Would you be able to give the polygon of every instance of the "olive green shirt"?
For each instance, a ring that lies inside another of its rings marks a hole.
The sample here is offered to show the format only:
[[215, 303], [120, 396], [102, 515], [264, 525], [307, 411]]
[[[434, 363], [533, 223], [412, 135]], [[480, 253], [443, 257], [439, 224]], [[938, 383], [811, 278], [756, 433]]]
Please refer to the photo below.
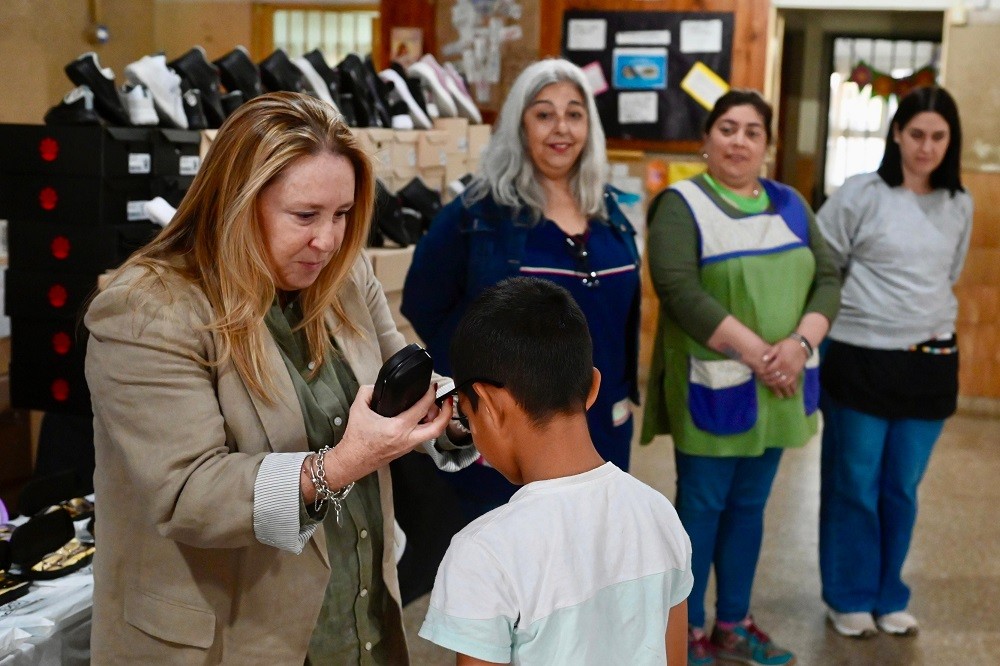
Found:
[[[390, 620], [393, 602], [382, 579], [383, 527], [377, 474], [373, 473], [358, 481], [343, 503], [340, 513], [328, 506], [315, 513], [303, 503], [299, 514], [303, 521], [323, 520], [332, 572], [317, 623], [310, 642], [307, 663], [316, 666], [373, 665], [388, 664], [385, 647], [382, 643], [383, 629]], [[359, 387], [356, 378], [333, 344], [327, 358], [314, 377], [309, 378], [315, 365], [308, 357], [308, 346], [304, 330], [296, 328], [302, 321], [301, 307], [294, 298], [283, 308], [275, 301], [264, 318], [289, 372], [301, 407], [310, 449], [317, 451], [326, 445], [334, 446], [343, 438], [351, 405]]]

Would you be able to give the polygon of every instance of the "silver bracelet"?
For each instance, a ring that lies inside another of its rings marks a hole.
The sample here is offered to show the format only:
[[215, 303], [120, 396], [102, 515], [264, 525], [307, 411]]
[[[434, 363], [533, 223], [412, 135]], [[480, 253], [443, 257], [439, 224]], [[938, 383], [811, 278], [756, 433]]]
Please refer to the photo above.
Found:
[[806, 353], [807, 360], [811, 358], [813, 354], [813, 347], [806, 337], [797, 331], [794, 331], [787, 337], [798, 342]]
[[316, 496], [314, 502], [314, 511], [319, 511], [326, 501], [330, 501], [334, 508], [338, 525], [342, 525], [341, 512], [342, 504], [355, 485], [353, 481], [339, 490], [331, 490], [326, 481], [324, 463], [326, 454], [331, 450], [331, 446], [324, 446], [313, 456], [313, 463], [310, 467], [310, 475], [316, 491]]

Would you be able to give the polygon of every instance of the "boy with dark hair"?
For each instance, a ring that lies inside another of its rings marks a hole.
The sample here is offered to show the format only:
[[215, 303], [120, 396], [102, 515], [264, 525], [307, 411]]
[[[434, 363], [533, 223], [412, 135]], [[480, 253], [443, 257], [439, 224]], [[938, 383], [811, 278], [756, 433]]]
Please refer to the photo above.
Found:
[[459, 666], [491, 663], [600, 665], [685, 663], [687, 645], [686, 600], [692, 585], [690, 542], [671, 504], [661, 494], [601, 459], [591, 440], [585, 413], [596, 397], [601, 376], [592, 364], [592, 345], [584, 316], [567, 291], [547, 280], [520, 277], [506, 280], [484, 291], [460, 321], [451, 345], [451, 360], [459, 398], [456, 409], [484, 457], [510, 481], [523, 486], [508, 503], [478, 518], [455, 536], [437, 574], [428, 612], [419, 635], [456, 652]]

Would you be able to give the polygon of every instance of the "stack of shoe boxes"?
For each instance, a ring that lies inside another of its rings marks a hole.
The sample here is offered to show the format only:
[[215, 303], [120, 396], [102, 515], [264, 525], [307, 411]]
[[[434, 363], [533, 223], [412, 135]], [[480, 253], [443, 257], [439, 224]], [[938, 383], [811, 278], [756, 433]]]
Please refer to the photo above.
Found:
[[16, 408], [83, 414], [90, 413], [90, 401], [84, 377], [86, 331], [82, 324], [83, 309], [96, 288], [99, 275], [114, 267], [155, 236], [160, 229], [147, 218], [145, 202], [159, 195], [176, 207], [200, 165], [198, 153], [200, 138], [198, 131], [90, 126], [5, 125], [0, 125], [0, 217], [8, 220], [9, 267], [6, 272], [6, 313], [11, 319], [11, 405]]

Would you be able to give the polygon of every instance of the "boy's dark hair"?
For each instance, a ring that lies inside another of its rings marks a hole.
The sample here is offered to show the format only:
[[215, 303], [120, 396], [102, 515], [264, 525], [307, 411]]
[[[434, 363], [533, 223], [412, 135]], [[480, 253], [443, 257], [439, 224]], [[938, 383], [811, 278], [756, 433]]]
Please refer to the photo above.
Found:
[[747, 105], [753, 107], [761, 117], [763, 122], [768, 144], [771, 144], [772, 136], [773, 108], [762, 96], [759, 92], [749, 89], [731, 89], [718, 98], [706, 119], [703, 132], [708, 135], [719, 118], [733, 107]]
[[962, 133], [958, 110], [955, 101], [945, 89], [937, 86], [915, 88], [900, 101], [889, 128], [883, 158], [878, 170], [879, 176], [890, 186], [895, 187], [903, 184], [902, 158], [899, 147], [894, 138], [894, 130], [902, 132], [914, 116], [922, 112], [933, 112], [938, 114], [947, 122], [950, 131], [949, 144], [941, 163], [930, 175], [930, 184], [932, 188], [947, 189], [953, 197], [956, 191], [964, 191], [961, 181], [961, 166], [960, 162], [962, 141]]
[[535, 424], [543, 424], [556, 414], [584, 411], [593, 379], [592, 343], [585, 317], [568, 291], [550, 281], [531, 277], [517, 277], [504, 280], [485, 290], [471, 305], [458, 325], [451, 342], [450, 352], [455, 385], [462, 388], [462, 397], [474, 412], [478, 406], [478, 397], [471, 388], [472, 379], [501, 385], [507, 390]]

